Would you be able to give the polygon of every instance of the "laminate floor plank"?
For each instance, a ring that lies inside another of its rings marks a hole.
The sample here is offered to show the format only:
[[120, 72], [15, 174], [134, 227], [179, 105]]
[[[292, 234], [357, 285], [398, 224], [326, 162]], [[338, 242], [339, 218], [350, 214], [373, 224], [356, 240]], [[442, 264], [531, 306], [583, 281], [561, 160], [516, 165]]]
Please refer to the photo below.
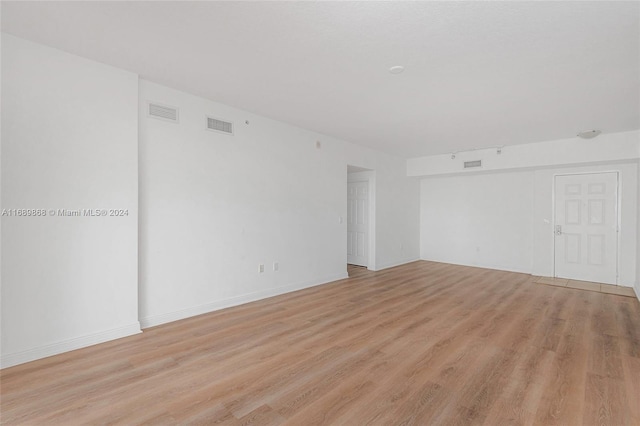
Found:
[[555, 356], [554, 352], [538, 347], [528, 347], [528, 350], [521, 347], [514, 369], [508, 377], [508, 381], [504, 385], [504, 390], [495, 403], [488, 412], [485, 420], [487, 424], [500, 425], [529, 425], [534, 423], [535, 415], [537, 409], [543, 396], [543, 389], [545, 385], [546, 373], [549, 369]]
[[412, 425], [443, 424], [526, 425], [580, 424], [640, 425], [640, 304], [633, 298], [560, 286], [536, 284], [539, 278], [524, 274], [420, 261], [377, 272], [349, 266], [350, 278], [146, 329], [144, 333], [0, 370], [0, 422], [4, 424], [55, 425], [108, 424], [131, 425], [235, 425]]
[[[640, 359], [640, 321], [637, 320], [640, 313], [640, 307], [636, 300], [629, 298], [624, 298], [616, 297], [614, 302], [615, 304], [616, 324], [619, 330], [619, 334], [622, 338], [621, 342], [623, 351], [626, 355]], [[615, 297], [611, 295], [606, 295], [610, 297]]]
[[626, 405], [627, 401], [623, 381], [609, 378], [589, 373], [587, 376], [585, 394], [585, 407], [582, 424], [590, 423], [600, 425], [620, 425], [631, 424], [630, 410]]
[[571, 289], [566, 290], [574, 293], [575, 297], [572, 297], [567, 318], [564, 322], [562, 333], [556, 352], [544, 392], [544, 397], [537, 411], [537, 415], [539, 424], [553, 425], [557, 424], [568, 425], [579, 425], [583, 424], [581, 413], [582, 413], [585, 401], [585, 393], [587, 374], [587, 361], [590, 348], [588, 342], [591, 335], [588, 331], [586, 318], [589, 313], [590, 299], [599, 297], [600, 293]]
[[640, 403], [638, 403], [640, 392], [640, 358], [629, 357], [624, 355], [621, 357], [623, 368], [623, 380], [625, 388], [625, 392], [627, 397], [627, 407], [629, 408], [631, 420], [631, 424], [636, 425], [640, 425]]

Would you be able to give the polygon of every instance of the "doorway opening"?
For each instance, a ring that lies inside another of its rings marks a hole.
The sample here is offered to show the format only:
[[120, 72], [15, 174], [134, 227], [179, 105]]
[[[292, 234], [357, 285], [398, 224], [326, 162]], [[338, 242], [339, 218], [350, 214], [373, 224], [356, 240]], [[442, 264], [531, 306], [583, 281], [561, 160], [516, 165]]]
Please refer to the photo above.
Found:
[[348, 165], [347, 171], [347, 263], [351, 269], [354, 266], [375, 270], [375, 171], [370, 169]]

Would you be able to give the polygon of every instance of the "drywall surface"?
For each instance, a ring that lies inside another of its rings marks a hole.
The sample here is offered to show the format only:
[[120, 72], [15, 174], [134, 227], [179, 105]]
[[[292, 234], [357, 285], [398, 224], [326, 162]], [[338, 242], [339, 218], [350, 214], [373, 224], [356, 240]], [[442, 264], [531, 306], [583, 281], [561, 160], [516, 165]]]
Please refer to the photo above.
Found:
[[[553, 199], [554, 176], [558, 174], [616, 171], [620, 177], [618, 268], [618, 285], [633, 286], [638, 280], [638, 254], [640, 245], [638, 209], [638, 167], [640, 130], [620, 133], [604, 134], [590, 140], [575, 138], [417, 158], [407, 160], [407, 175], [423, 177], [421, 188], [421, 258], [425, 259], [525, 272], [545, 276], [554, 276]], [[482, 160], [482, 167], [464, 169], [464, 162]]]
[[[637, 238], [636, 251], [637, 255], [636, 266], [636, 282], [635, 291], [638, 298], [640, 301], [640, 206], [638, 206], [637, 217]], [[637, 183], [638, 193], [637, 198], [640, 204], [640, 161], [638, 164], [639, 168], [637, 174], [638, 179]], [[638, 152], [640, 158], [640, 137], [638, 143]]]
[[[627, 160], [634, 160], [638, 158], [638, 150], [637, 146], [640, 135], [640, 131], [602, 134], [596, 138], [589, 140], [574, 138], [502, 147], [498, 155], [498, 148], [485, 149], [442, 155], [414, 158], [407, 160], [407, 176], [433, 176], [451, 174], [473, 174], [482, 171], [518, 170], [527, 168], [560, 167], [594, 163], [608, 163]], [[482, 167], [478, 169], [464, 169], [464, 162], [482, 160]]]
[[[140, 311], [143, 327], [149, 326], [346, 277], [346, 230], [347, 164], [376, 170], [376, 264], [378, 269], [419, 258], [419, 211], [418, 182], [406, 177], [406, 161], [207, 100], [146, 81], [140, 80]], [[179, 124], [147, 116], [148, 101], [179, 107]], [[207, 116], [232, 122], [235, 132], [231, 135], [205, 129]]]
[[511, 172], [469, 176], [437, 177], [423, 179], [421, 183], [421, 259], [520, 272], [531, 272], [533, 236], [532, 228], [534, 199], [533, 186], [533, 176], [531, 172]]
[[[134, 333], [139, 331], [137, 304], [137, 91], [138, 79], [136, 75], [4, 34], [2, 38], [2, 207], [2, 282], [1, 287], [2, 315], [2, 363], [4, 367]], [[28, 216], [20, 209], [35, 209], [46, 216]], [[125, 210], [127, 216], [110, 216], [112, 209]], [[107, 209], [107, 216], [97, 216], [97, 210]], [[95, 216], [85, 215], [85, 210], [92, 210]]]
[[633, 286], [636, 279], [638, 208], [638, 167], [636, 162], [616, 162], [606, 165], [599, 165], [489, 173], [423, 178], [421, 185], [421, 259], [523, 272], [543, 276], [554, 276], [553, 197], [554, 176], [559, 174], [616, 171], [620, 177], [620, 226], [618, 252], [618, 285]]

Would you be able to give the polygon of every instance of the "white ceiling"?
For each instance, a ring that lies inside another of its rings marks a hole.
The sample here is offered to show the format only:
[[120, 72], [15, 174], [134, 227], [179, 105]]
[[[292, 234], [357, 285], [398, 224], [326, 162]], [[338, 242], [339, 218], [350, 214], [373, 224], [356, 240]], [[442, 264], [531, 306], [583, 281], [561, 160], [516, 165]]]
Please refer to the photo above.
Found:
[[[572, 137], [579, 131], [594, 128], [607, 132], [640, 129], [640, 2], [177, 2], [2, 2], [2, 31], [141, 74], [144, 78], [259, 114], [404, 157], [412, 157], [500, 145], [508, 145]], [[401, 64], [407, 69], [400, 75], [389, 74], [388, 67]]]

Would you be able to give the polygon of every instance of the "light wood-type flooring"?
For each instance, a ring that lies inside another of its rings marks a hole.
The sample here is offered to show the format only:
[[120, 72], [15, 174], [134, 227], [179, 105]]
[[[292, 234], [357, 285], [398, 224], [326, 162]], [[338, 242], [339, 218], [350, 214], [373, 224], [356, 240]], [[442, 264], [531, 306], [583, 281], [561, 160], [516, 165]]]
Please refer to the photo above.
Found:
[[134, 336], [2, 370], [0, 374], [2, 423], [45, 425], [106, 424], [210, 424], [253, 425], [281, 424], [302, 425], [328, 424], [345, 425], [504, 425], [508, 424], [571, 425], [640, 425], [640, 304], [636, 298], [535, 283], [536, 276], [421, 261], [375, 273], [351, 267], [352, 278], [152, 328]]

